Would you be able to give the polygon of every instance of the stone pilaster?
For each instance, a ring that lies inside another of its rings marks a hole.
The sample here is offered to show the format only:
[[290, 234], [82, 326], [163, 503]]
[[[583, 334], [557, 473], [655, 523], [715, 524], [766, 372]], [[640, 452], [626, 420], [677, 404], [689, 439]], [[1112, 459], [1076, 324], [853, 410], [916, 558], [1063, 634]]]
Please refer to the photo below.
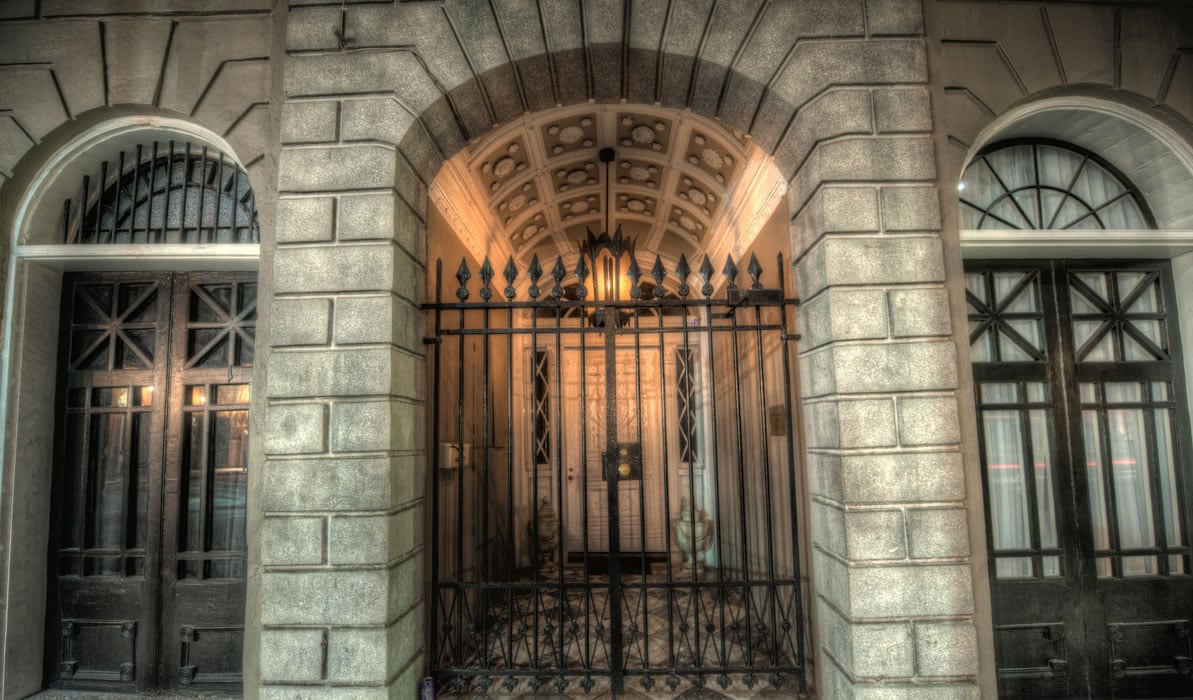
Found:
[[335, 95], [306, 100], [305, 94], [325, 91], [330, 65], [308, 58], [287, 65], [279, 175], [277, 250], [273, 258], [273, 330], [268, 379], [261, 549], [262, 572], [261, 694], [263, 698], [413, 697], [424, 667], [423, 432], [425, 394], [422, 314], [418, 306], [425, 283], [425, 185], [411, 173], [396, 145], [380, 141], [362, 144], [344, 142], [352, 129], [341, 121], [351, 112]]
[[[958, 365], [949, 313], [927, 87], [913, 84], [871, 89], [835, 105], [835, 123], [854, 126], [839, 137], [813, 145], [794, 171], [790, 196], [797, 289], [802, 299], [800, 360], [813, 573], [814, 641], [818, 691], [824, 698], [977, 698], [977, 642], [957, 399]], [[919, 32], [917, 3], [870, 2], [870, 31], [898, 26]], [[912, 83], [927, 82], [921, 61]]]

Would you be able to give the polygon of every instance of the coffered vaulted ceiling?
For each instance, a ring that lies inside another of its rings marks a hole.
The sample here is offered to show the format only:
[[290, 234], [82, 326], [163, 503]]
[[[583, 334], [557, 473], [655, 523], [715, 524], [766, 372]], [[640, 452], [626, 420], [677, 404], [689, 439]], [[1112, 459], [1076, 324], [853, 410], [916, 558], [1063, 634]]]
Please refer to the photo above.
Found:
[[786, 191], [786, 184], [770, 157], [744, 137], [692, 113], [641, 105], [587, 105], [531, 114], [471, 144], [446, 164], [432, 185], [431, 196], [469, 249], [480, 259], [487, 255], [496, 263], [511, 255], [524, 264], [536, 253], [544, 267], [560, 255], [571, 264], [588, 229], [598, 234], [605, 229], [605, 166], [597, 159], [600, 148], [614, 147], [617, 156], [610, 166], [611, 231], [620, 225], [624, 233], [636, 238], [640, 262], [657, 254], [672, 263], [682, 255], [695, 262], [708, 253], [719, 268], [726, 254], [740, 255], [761, 229]]

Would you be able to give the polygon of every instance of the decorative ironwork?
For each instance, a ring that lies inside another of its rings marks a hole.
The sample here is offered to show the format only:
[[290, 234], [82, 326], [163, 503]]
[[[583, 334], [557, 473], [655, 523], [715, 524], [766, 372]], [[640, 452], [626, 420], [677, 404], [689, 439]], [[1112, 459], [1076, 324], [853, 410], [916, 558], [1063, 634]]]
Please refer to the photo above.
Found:
[[540, 350], [534, 352], [534, 375], [533, 379], [534, 401], [534, 461], [536, 465], [547, 465], [551, 463], [550, 421], [550, 400], [549, 381], [550, 357], [547, 351]]
[[[630, 677], [646, 691], [689, 687], [804, 687], [804, 650], [795, 489], [795, 448], [790, 430], [780, 450], [766, 437], [767, 395], [791, 417], [790, 317], [797, 302], [781, 287], [772, 294], [733, 295], [740, 268], [728, 260], [718, 276], [707, 256], [697, 272], [702, 298], [689, 298], [693, 273], [685, 257], [674, 265], [675, 293], [664, 287], [668, 269], [657, 255], [646, 279], [631, 257], [619, 294], [606, 294], [583, 256], [569, 268], [560, 257], [551, 265], [549, 298], [543, 298], [541, 261], [532, 259], [522, 282], [517, 264], [504, 265], [504, 298], [485, 293], [493, 265], [481, 262], [482, 290], [474, 302], [469, 285], [473, 272], [465, 260], [456, 270], [452, 299], [444, 299], [442, 262], [436, 263], [436, 300], [424, 306], [431, 314], [433, 442], [491, 444], [495, 435], [511, 441], [497, 449], [479, 449], [472, 470], [448, 470], [431, 482], [432, 521], [452, 524], [431, 530], [430, 670], [441, 690], [455, 692], [564, 692], [570, 689], [621, 692]], [[680, 545], [671, 522], [699, 520], [708, 509], [706, 569], [682, 569]], [[531, 391], [515, 401], [513, 366], [493, 366], [503, 357], [530, 356]], [[696, 386], [709, 387], [702, 399], [715, 426], [706, 439], [696, 428]], [[620, 448], [641, 450], [622, 475], [617, 459], [602, 471], [602, 457]], [[556, 527], [555, 567], [535, 567], [547, 555], [536, 544], [553, 539], [538, 530]], [[749, 377], [750, 386], [719, 390], [712, 377]], [[762, 290], [763, 267], [754, 258], [747, 268], [751, 290]], [[612, 312], [619, 322], [593, 326], [586, 318]], [[591, 241], [592, 246], [617, 245], [615, 236]], [[717, 456], [736, 452], [750, 455], [747, 462]], [[559, 517], [539, 517], [548, 505]], [[702, 454], [702, 469], [687, 468]]]
[[958, 186], [961, 205], [962, 229], [1123, 229], [1156, 228], [1155, 220], [1138, 190], [1121, 172], [1101, 157], [1072, 144], [1048, 139], [1018, 139], [997, 142], [983, 149], [967, 167]]
[[247, 173], [223, 154], [206, 146], [170, 141], [136, 145], [129, 163], [123, 150], [114, 163], [101, 161], [98, 174], [83, 175], [78, 201], [67, 199], [64, 204], [61, 239], [68, 244], [259, 243], [259, 231], [255, 201]]
[[679, 461], [692, 465], [698, 460], [696, 400], [696, 372], [694, 367], [695, 353], [689, 349], [677, 348], [676, 353], [677, 401], [679, 451]]

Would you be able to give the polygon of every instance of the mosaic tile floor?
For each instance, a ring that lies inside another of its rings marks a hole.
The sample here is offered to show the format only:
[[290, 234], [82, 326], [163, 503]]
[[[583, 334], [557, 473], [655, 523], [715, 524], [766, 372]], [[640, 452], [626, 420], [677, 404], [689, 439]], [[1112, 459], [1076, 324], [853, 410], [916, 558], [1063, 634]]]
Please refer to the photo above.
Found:
[[[720, 586], [715, 571], [706, 571], [694, 585], [691, 574], [673, 568], [671, 584], [660, 564], [648, 576], [624, 576], [622, 620], [626, 697], [695, 699], [797, 697], [799, 685], [791, 672], [776, 673], [771, 669], [795, 667], [797, 660], [793, 584]], [[609, 679], [595, 671], [609, 668], [610, 625], [607, 576], [590, 576], [588, 586], [583, 588], [583, 568], [569, 564], [565, 569], [562, 602], [557, 578], [550, 579], [554, 586], [495, 591], [486, 599], [476, 594], [460, 597], [454, 590], [440, 591], [440, 639], [438, 665], [442, 668], [491, 669], [491, 673], [465, 680], [446, 671], [439, 684], [440, 694], [486, 697], [609, 697]], [[525, 674], [534, 667], [543, 671], [537, 682], [530, 677], [509, 675], [509, 671]], [[556, 685], [561, 664], [568, 684]]]

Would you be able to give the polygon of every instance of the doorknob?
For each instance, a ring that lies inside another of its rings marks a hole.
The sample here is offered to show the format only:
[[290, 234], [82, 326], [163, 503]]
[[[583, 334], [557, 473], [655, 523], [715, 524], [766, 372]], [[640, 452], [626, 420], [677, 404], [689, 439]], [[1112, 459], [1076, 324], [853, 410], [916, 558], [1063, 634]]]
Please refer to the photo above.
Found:
[[574, 472], [571, 470], [569, 470], [567, 476], [567, 480], [569, 481], [573, 481], [574, 479]]

